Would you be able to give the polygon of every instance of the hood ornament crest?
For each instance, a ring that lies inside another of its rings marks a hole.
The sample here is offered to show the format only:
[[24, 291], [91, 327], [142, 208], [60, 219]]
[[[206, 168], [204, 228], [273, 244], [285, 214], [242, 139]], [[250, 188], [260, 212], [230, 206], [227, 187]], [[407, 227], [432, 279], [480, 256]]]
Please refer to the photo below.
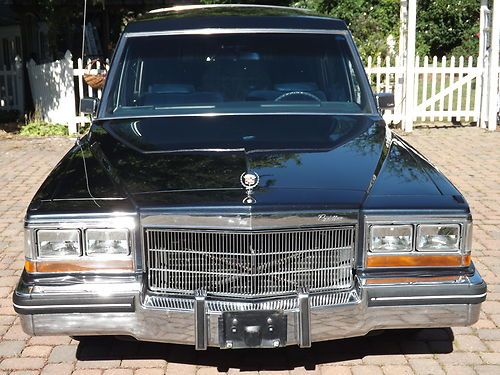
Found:
[[250, 204], [254, 203], [256, 202], [255, 198], [252, 197], [253, 190], [259, 183], [260, 179], [259, 175], [255, 172], [245, 172], [240, 176], [240, 181], [242, 185], [246, 190], [247, 196], [243, 199], [243, 203]]

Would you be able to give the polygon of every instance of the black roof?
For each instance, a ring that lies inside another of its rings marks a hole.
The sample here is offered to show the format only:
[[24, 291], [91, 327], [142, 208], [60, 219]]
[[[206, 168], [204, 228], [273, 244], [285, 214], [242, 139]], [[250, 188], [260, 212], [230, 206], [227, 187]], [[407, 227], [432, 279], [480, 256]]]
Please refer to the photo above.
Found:
[[303, 9], [272, 6], [254, 5], [207, 5], [205, 6], [180, 6], [152, 11], [134, 21], [127, 26], [125, 32], [150, 32], [174, 30], [213, 28], [265, 28], [316, 29], [343, 30], [347, 29], [345, 22], [341, 20], [325, 16]]

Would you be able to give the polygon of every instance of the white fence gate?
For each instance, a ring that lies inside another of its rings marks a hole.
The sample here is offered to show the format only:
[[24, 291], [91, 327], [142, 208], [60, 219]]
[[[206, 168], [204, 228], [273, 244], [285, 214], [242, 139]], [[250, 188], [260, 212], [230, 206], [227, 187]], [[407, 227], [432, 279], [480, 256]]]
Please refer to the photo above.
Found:
[[[431, 61], [427, 56], [423, 58], [416, 56], [414, 73], [415, 77], [414, 93], [412, 106], [413, 110], [414, 121], [454, 121], [477, 122], [480, 116], [481, 78], [483, 70], [477, 59], [471, 56], [466, 58], [462, 56], [457, 58], [453, 56], [448, 59], [445, 55], [441, 60], [434, 56]], [[388, 122], [400, 123], [404, 115], [402, 105], [404, 93], [403, 86], [404, 67], [399, 63], [398, 58], [374, 59], [370, 56], [367, 62], [366, 71], [374, 92], [394, 92], [396, 105], [393, 111], [386, 111], [384, 117]]]
[[15, 63], [9, 66], [5, 65], [0, 65], [0, 110], [14, 110], [23, 113], [24, 111], [24, 88], [22, 63], [20, 57], [15, 57]]

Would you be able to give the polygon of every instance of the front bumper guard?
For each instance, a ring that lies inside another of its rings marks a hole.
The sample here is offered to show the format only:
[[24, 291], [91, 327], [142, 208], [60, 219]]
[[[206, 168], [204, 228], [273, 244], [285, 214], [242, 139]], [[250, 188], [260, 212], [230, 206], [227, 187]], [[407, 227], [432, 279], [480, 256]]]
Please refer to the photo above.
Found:
[[295, 297], [258, 303], [226, 302], [210, 299], [203, 290], [194, 291], [194, 298], [156, 297], [142, 293], [140, 280], [128, 283], [116, 283], [112, 293], [101, 293], [110, 284], [92, 285], [86, 284], [85, 291], [70, 291], [78, 285], [59, 287], [51, 294], [51, 286], [35, 287], [23, 276], [13, 296], [15, 310], [20, 314], [23, 328], [30, 335], [130, 335], [140, 340], [189, 344], [193, 344], [197, 350], [204, 350], [211, 346], [224, 346], [219, 340], [219, 330], [218, 321], [223, 311], [262, 309], [272, 310], [278, 305], [287, 317], [287, 345], [296, 344], [303, 348], [310, 347], [312, 342], [364, 335], [374, 329], [415, 328], [471, 325], [478, 320], [481, 303], [486, 299], [486, 285], [477, 271], [472, 276], [459, 278], [455, 282], [390, 284], [366, 283], [367, 279], [360, 278], [355, 289], [343, 293], [344, 297], [338, 297], [339, 293], [313, 294], [304, 289], [299, 290]]

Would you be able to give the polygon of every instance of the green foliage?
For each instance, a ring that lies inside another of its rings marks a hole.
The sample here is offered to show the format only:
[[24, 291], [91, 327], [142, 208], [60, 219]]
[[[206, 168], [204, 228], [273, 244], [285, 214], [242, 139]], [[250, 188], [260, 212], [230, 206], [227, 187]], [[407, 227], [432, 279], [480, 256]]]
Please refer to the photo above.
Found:
[[39, 116], [36, 113], [25, 125], [21, 127], [19, 134], [25, 136], [68, 136], [68, 129], [66, 125], [56, 124], [51, 124], [41, 120]]
[[423, 54], [440, 56], [451, 54], [476, 55], [478, 50], [478, 39], [476, 35], [479, 30], [479, 1], [475, 0], [419, 0], [417, 14], [417, 51]]
[[[477, 54], [478, 48], [478, 39], [475, 34], [479, 31], [479, 2], [475, 0], [417, 0], [417, 35], [416, 46], [417, 54], [422, 55], [440, 56], [452, 54], [468, 56]], [[344, 19], [352, 32], [357, 45], [363, 58], [370, 56], [385, 56], [390, 53], [387, 43], [387, 39], [391, 34], [397, 43], [399, 36], [399, 21], [400, 0], [299, 0], [292, 5], [318, 10], [332, 16]]]

